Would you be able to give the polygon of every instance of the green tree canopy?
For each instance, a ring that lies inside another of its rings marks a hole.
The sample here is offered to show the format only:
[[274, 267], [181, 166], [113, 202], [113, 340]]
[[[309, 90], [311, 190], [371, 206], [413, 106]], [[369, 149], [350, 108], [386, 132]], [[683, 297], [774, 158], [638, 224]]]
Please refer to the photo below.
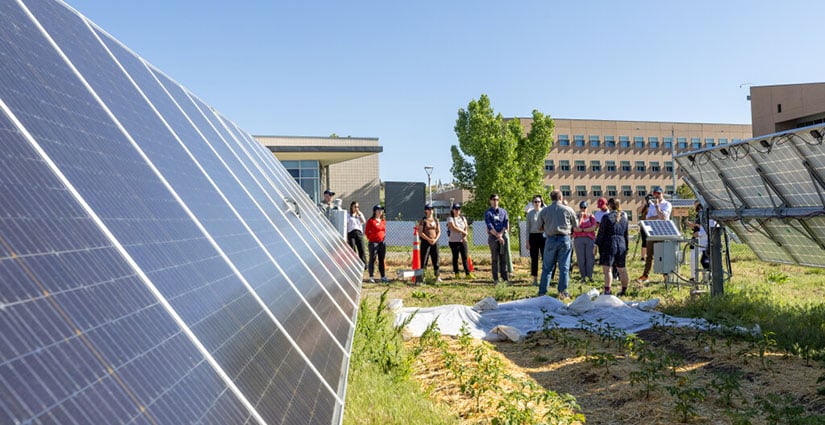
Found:
[[505, 119], [499, 114], [495, 114], [486, 95], [482, 94], [478, 100], [472, 100], [466, 109], [459, 109], [455, 129], [459, 144], [451, 146], [453, 164], [451, 170], [457, 184], [473, 193], [473, 199], [462, 208], [469, 217], [480, 218], [488, 207], [489, 194], [498, 193], [501, 199], [500, 205], [509, 211], [513, 221], [524, 216], [524, 205], [537, 193], [546, 197], [543, 180], [544, 161], [552, 146], [555, 121], [534, 109], [530, 129], [526, 135], [519, 119]]

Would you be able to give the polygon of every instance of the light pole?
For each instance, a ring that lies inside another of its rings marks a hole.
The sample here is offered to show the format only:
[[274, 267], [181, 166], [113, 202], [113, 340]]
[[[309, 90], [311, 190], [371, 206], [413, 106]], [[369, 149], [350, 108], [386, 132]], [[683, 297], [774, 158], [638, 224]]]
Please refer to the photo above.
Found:
[[432, 194], [431, 179], [431, 175], [434, 168], [433, 166], [428, 165], [424, 167], [424, 169], [427, 174], [428, 178], [428, 183], [427, 187], [429, 194], [428, 202], [432, 205]]
[[672, 125], [671, 132], [671, 139], [672, 158], [671, 163], [672, 169], [673, 189], [673, 193], [672, 198], [674, 199], [678, 198], [677, 191], [677, 183], [675, 158], [676, 152], [675, 148], [676, 144], [675, 133], [674, 127]]

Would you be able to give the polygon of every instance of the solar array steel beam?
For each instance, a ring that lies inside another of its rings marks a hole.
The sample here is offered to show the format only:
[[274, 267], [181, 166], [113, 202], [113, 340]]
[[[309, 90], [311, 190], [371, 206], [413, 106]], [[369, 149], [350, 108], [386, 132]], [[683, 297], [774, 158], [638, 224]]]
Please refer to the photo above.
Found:
[[825, 178], [821, 175], [825, 167], [825, 148], [822, 135], [825, 131], [821, 124], [679, 155], [675, 159], [686, 181], [707, 206], [709, 217], [732, 229], [740, 239], [750, 245], [758, 257], [765, 261], [825, 267]]
[[250, 135], [65, 4], [49, 0], [0, 0], [0, 191], [4, 200], [0, 204], [0, 423], [106, 424], [111, 423], [173, 424], [194, 423], [233, 424], [340, 423], [360, 291], [362, 264], [314, 204], [274, 157]]

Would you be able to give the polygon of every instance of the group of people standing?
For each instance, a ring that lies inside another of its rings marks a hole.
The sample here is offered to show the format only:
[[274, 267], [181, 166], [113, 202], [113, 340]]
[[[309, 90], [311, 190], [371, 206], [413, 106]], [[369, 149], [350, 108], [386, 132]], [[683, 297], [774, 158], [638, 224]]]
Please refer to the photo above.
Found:
[[[629, 281], [626, 264], [629, 241], [629, 218], [622, 208], [622, 200], [599, 198], [596, 212], [589, 213], [587, 202], [580, 202], [578, 213], [567, 205], [560, 190], [555, 190], [550, 193], [551, 202], [548, 206], [540, 194], [533, 197], [527, 213], [527, 247], [530, 253], [533, 284], [539, 286], [538, 295], [547, 294], [548, 282], [558, 271], [558, 292], [561, 299], [571, 297], [568, 291], [572, 252], [576, 254], [578, 268], [583, 282], [593, 282], [593, 273], [598, 253], [598, 263], [604, 270], [604, 294], [611, 294], [613, 278], [619, 278], [621, 285], [620, 297], [626, 293]], [[368, 270], [370, 282], [374, 282], [374, 272], [376, 261], [382, 282], [388, 282], [385, 267], [386, 247], [384, 241], [386, 233], [386, 221], [382, 205], [373, 206], [371, 218], [366, 219], [360, 210], [358, 202], [351, 202], [347, 219], [346, 231], [348, 244], [353, 248]], [[500, 198], [498, 194], [492, 194], [489, 199], [490, 207], [484, 215], [491, 257], [492, 277], [495, 284], [500, 279], [507, 282], [509, 278], [509, 233], [510, 225], [508, 212], [499, 206]], [[436, 281], [441, 282], [440, 274], [438, 241], [441, 236], [441, 229], [431, 204], [425, 204], [423, 218], [417, 223], [423, 269], [431, 261]], [[461, 215], [461, 204], [453, 204], [447, 223], [449, 244], [452, 254], [452, 266], [454, 274], [459, 277], [459, 260], [466, 274], [469, 278], [471, 270], [468, 264], [467, 238], [469, 230], [467, 219]], [[665, 200], [661, 188], [656, 186], [643, 214], [646, 220], [669, 220], [673, 205]], [[653, 242], [646, 241], [642, 254], [645, 261], [644, 273], [637, 281], [646, 282], [652, 263]], [[366, 261], [363, 243], [364, 235], [368, 242], [369, 261]], [[335, 193], [328, 190], [324, 192], [326, 202]], [[541, 275], [537, 268], [541, 258]]]
[[[448, 243], [452, 254], [452, 268], [456, 277], [460, 275], [459, 264], [459, 258], [466, 277], [470, 277], [470, 269], [468, 261], [467, 237], [469, 233], [469, 227], [467, 219], [461, 215], [461, 205], [456, 203], [451, 206], [450, 216], [447, 220]], [[423, 270], [427, 268], [427, 264], [431, 260], [434, 273], [437, 282], [442, 282], [440, 275], [438, 240], [441, 236], [441, 227], [434, 213], [433, 206], [429, 203], [424, 206], [425, 215], [418, 223], [418, 232], [420, 236], [420, 250]]]
[[[592, 281], [597, 251], [599, 255], [599, 263], [605, 271], [605, 293], [610, 295], [613, 275], [612, 269], [615, 265], [622, 285], [622, 290], [618, 295], [623, 295], [627, 290], [628, 278], [625, 266], [628, 242], [628, 216], [622, 210], [620, 200], [599, 198], [598, 209], [594, 215], [589, 212], [587, 202], [580, 202], [578, 213], [567, 205], [561, 192], [555, 189], [551, 194], [551, 204], [547, 205], [539, 194], [533, 197], [531, 207], [527, 214], [528, 247], [531, 258], [531, 272], [533, 283], [539, 285], [539, 295], [546, 295], [549, 280], [558, 272], [558, 285], [559, 297], [563, 299], [571, 297], [568, 291], [571, 259], [574, 249], [576, 254], [578, 268], [583, 282]], [[540, 279], [538, 273], [539, 257], [543, 263]]]
[[[372, 216], [367, 220], [361, 212], [358, 202], [351, 202], [349, 209], [346, 226], [347, 242], [358, 255], [368, 271], [370, 283], [374, 283], [375, 265], [377, 261], [381, 282], [390, 282], [386, 275], [385, 261], [386, 253], [385, 239], [386, 233], [386, 221], [384, 213], [384, 207], [378, 204], [372, 207]], [[366, 236], [368, 243], [369, 262], [365, 260], [364, 243], [364, 236]]]

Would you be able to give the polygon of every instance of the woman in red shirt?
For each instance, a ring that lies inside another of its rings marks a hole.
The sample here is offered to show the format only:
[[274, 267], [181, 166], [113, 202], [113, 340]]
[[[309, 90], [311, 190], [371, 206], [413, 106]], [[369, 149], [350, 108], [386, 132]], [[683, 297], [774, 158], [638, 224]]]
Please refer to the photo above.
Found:
[[382, 282], [387, 283], [389, 282], [385, 275], [385, 263], [386, 247], [384, 241], [386, 233], [386, 221], [384, 217], [384, 208], [378, 204], [373, 207], [373, 214], [371, 218], [367, 220], [365, 228], [365, 234], [368, 240], [369, 262], [368, 270], [369, 274], [369, 282], [374, 284], [374, 269], [376, 254], [378, 259], [378, 267]]

